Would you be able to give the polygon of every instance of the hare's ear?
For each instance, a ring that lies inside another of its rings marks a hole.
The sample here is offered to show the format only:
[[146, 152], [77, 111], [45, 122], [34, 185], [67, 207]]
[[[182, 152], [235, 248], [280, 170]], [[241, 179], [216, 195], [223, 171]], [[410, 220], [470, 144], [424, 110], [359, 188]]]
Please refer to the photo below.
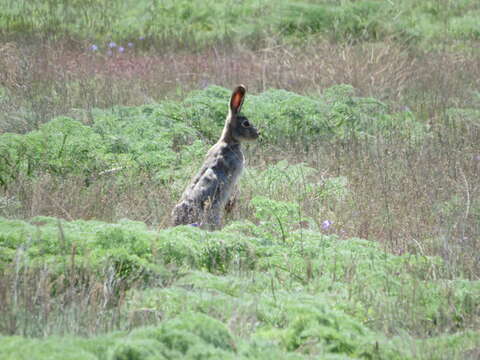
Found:
[[238, 85], [234, 90], [231, 97], [230, 104], [230, 108], [232, 113], [235, 114], [239, 113], [246, 93], [246, 89], [244, 85]]

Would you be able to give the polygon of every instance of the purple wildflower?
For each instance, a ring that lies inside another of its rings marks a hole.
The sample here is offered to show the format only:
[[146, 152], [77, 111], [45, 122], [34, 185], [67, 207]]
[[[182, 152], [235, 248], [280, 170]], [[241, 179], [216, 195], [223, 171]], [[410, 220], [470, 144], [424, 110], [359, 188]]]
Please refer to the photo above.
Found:
[[143, 36], [139, 37], [139, 40], [143, 41], [145, 38], [146, 37]]
[[121, 46], [118, 48], [118, 50], [121, 54], [122, 53], [125, 51], [125, 48]]
[[111, 41], [110, 43], [109, 41], [108, 47], [111, 48], [115, 48], [117, 45], [115, 42]]
[[323, 230], [327, 230], [332, 224], [332, 221], [329, 220], [325, 220], [322, 224], [322, 228]]
[[195, 227], [199, 227], [199, 224], [197, 223], [193, 223], [188, 225]]
[[132, 42], [128, 42], [127, 46], [130, 48], [134, 47], [134, 44]]
[[90, 50], [94, 52], [98, 50], [98, 46], [94, 44], [92, 44], [89, 48]]

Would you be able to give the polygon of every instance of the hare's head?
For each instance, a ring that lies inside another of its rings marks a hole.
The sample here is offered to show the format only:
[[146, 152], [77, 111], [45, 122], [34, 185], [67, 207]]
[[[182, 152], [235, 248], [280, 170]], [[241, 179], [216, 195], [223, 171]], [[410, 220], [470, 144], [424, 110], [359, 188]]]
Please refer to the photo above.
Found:
[[242, 85], [238, 85], [233, 91], [230, 102], [230, 110], [226, 122], [223, 137], [226, 141], [233, 142], [240, 142], [258, 139], [259, 134], [258, 130], [253, 125], [246, 117], [240, 114], [241, 109], [246, 92], [246, 88]]

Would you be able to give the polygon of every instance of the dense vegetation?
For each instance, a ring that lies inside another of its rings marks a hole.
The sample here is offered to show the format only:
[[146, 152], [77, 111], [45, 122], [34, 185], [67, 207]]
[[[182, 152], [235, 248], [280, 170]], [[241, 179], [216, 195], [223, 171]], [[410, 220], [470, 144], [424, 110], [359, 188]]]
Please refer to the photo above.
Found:
[[[477, 359], [480, 355], [480, 57], [480, 4], [476, 1], [332, 1], [104, 1], [35, 0], [0, 3], [0, 359], [227, 359], [231, 358], [286, 359]], [[259, 141], [246, 145], [247, 168], [241, 180], [240, 199], [222, 231], [207, 232], [191, 226], [169, 228], [170, 211], [221, 131], [232, 86], [245, 83], [249, 89], [243, 112], [263, 133]]]
[[[430, 356], [466, 354], [472, 346], [478, 345], [477, 334], [467, 330], [477, 321], [480, 282], [449, 277], [441, 259], [419, 255], [390, 255], [373, 242], [359, 239], [342, 240], [335, 236], [304, 229], [294, 230], [297, 220], [284, 214], [290, 205], [263, 199], [253, 199], [258, 226], [247, 222], [234, 222], [221, 232], [210, 233], [191, 227], [182, 227], [155, 232], [147, 229], [144, 224], [126, 221], [116, 224], [87, 221], [66, 222], [44, 217], [34, 218], [29, 222], [1, 220], [4, 261], [2, 272], [11, 267], [14, 286], [2, 289], [2, 332], [33, 336], [68, 333], [91, 334], [117, 328], [124, 330], [87, 340], [71, 338], [64, 341], [54, 337], [45, 342], [8, 337], [0, 338], [1, 358], [16, 359], [22, 357], [75, 359], [106, 358], [116, 359], [185, 358], [303, 358], [341, 354], [348, 358], [416, 358], [427, 350]], [[277, 218], [283, 219], [281, 225], [288, 230], [283, 238], [279, 233]], [[428, 340], [414, 340], [415, 335], [428, 336]], [[440, 335], [445, 331], [457, 333], [447, 337]], [[140, 324], [151, 326], [129, 331]]]

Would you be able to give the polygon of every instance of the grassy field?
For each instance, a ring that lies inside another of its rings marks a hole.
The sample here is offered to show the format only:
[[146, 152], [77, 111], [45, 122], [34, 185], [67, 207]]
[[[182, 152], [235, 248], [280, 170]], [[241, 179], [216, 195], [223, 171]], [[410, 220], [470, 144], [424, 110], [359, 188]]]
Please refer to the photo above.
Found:
[[[229, 358], [288, 359], [477, 359], [480, 355], [480, 14], [478, 1], [294, 1], [127, 1], [123, 2], [46, 0], [38, 1], [6, 1], [0, 5], [0, 359], [220, 359]], [[193, 227], [169, 228], [169, 213], [221, 131], [232, 86], [243, 82], [249, 90], [243, 111], [262, 132], [260, 140], [245, 147], [247, 165], [240, 184], [240, 201], [220, 232], [206, 232]]]
[[440, 45], [449, 41], [476, 40], [480, 39], [480, 26], [477, 21], [480, 14], [480, 5], [474, 0], [451, 1], [445, 0], [419, 2], [412, 0], [377, 1], [373, 0], [350, 1], [332, 0], [305, 1], [289, 0], [272, 1], [266, 0], [224, 1], [152, 0], [113, 2], [98, 0], [66, 2], [62, 0], [52, 0], [35, 2], [6, 0], [0, 20], [0, 29], [6, 37], [30, 36], [57, 39], [66, 37], [78, 40], [113, 41], [130, 41], [140, 38], [148, 41], [149, 46], [170, 46], [177, 48], [196, 49], [217, 43], [232, 45], [240, 42], [255, 48], [271, 41], [278, 42], [289, 41], [298, 42], [320, 34], [334, 41], [363, 40], [380, 40], [390, 37], [409, 42], [420, 43], [430, 48], [432, 40]]
[[[76, 359], [249, 358], [356, 358], [383, 359], [464, 358], [478, 346], [478, 307], [480, 282], [450, 276], [448, 266], [438, 257], [410, 254], [392, 255], [375, 242], [353, 238], [342, 240], [339, 236], [309, 229], [297, 230], [297, 219], [285, 211], [298, 211], [291, 204], [272, 201], [266, 198], [254, 198], [253, 205], [258, 225], [244, 221], [231, 223], [221, 232], [208, 233], [189, 226], [152, 232], [143, 223], [124, 220], [117, 224], [79, 220], [67, 222], [45, 217], [35, 217], [28, 223], [16, 220], [2, 220], [3, 266], [1, 330], [3, 334], [19, 334], [23, 337], [0, 337], [1, 358]], [[277, 216], [287, 231], [281, 237]], [[26, 338], [47, 336], [45, 340]], [[87, 335], [88, 339], [71, 335]]]

